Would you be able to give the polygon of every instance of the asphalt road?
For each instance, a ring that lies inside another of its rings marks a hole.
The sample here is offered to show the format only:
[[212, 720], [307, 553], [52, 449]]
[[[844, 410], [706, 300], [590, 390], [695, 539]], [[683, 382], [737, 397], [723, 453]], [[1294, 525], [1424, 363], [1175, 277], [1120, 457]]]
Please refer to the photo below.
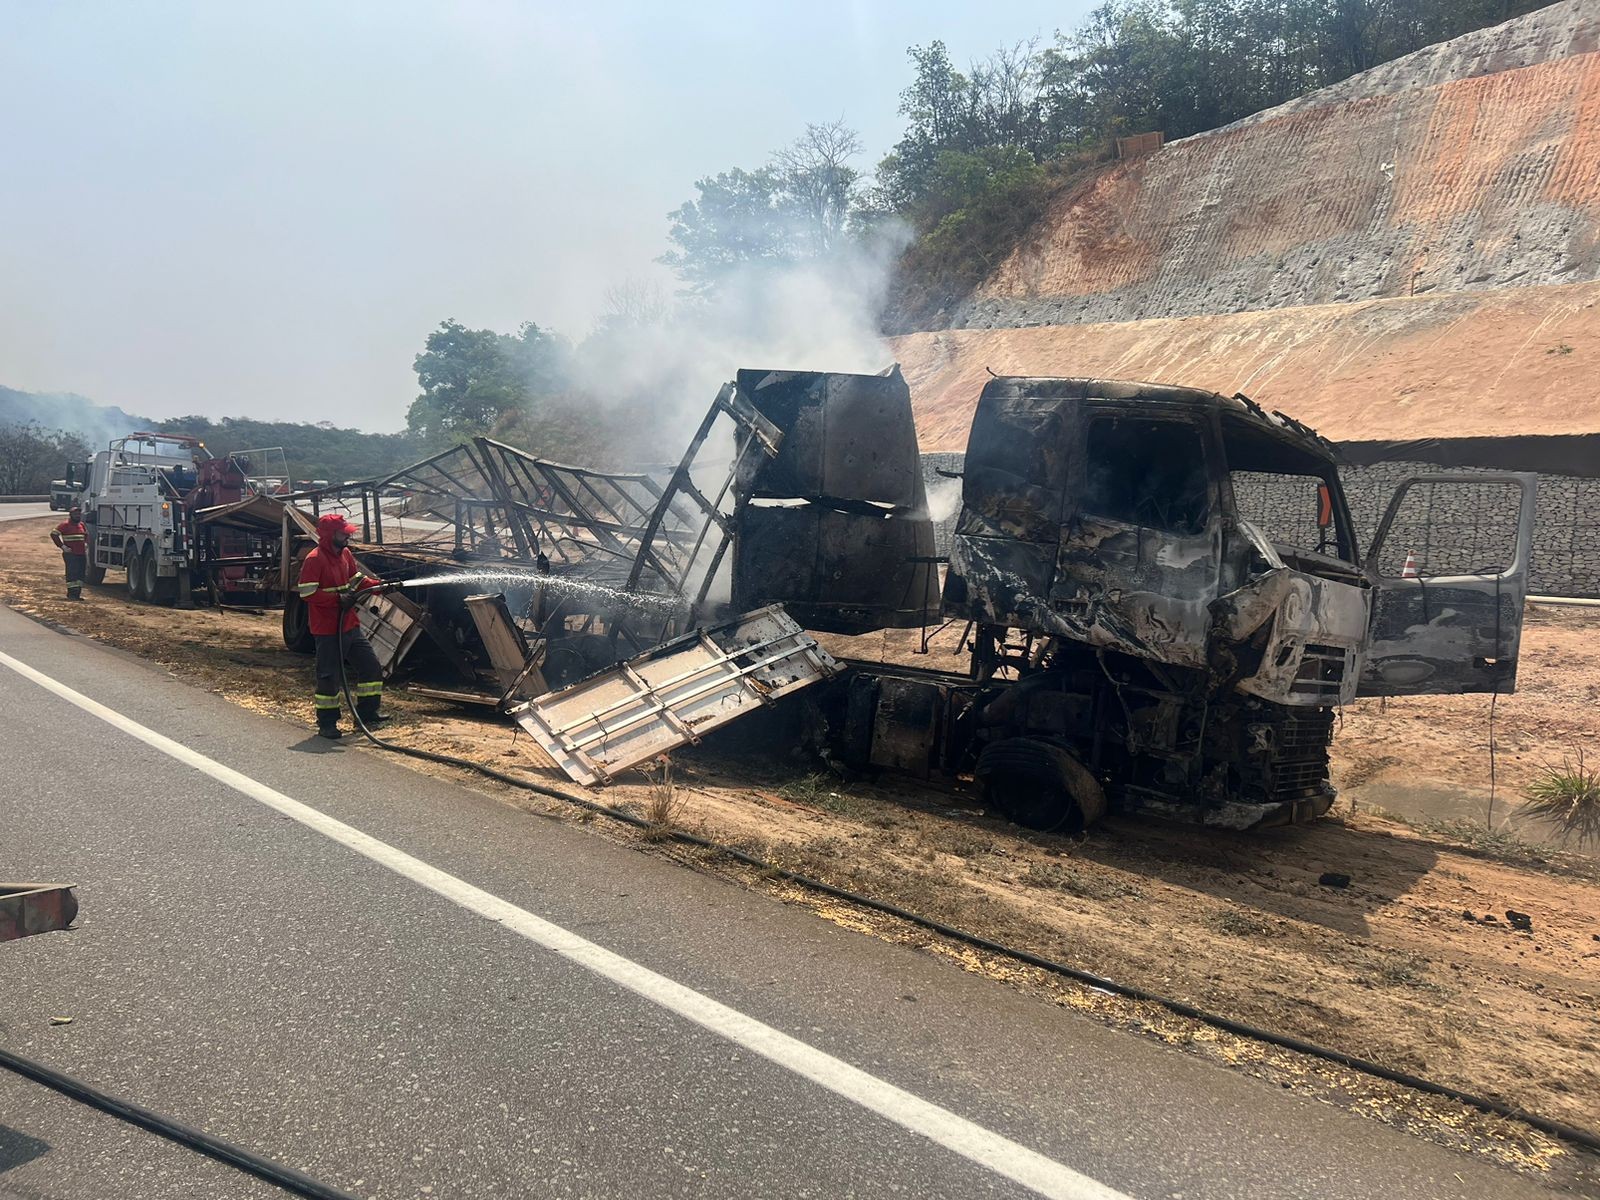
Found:
[[[37, 518], [52, 515], [48, 503], [0, 503], [0, 522]], [[57, 519], [64, 519], [64, 513]]]
[[[921, 954], [846, 931], [800, 910], [408, 769], [377, 752], [323, 742], [290, 725], [242, 711], [143, 662], [0, 610], [0, 877], [76, 881], [82, 907], [78, 929], [0, 945], [0, 1044], [363, 1196], [1184, 1197], [1514, 1198], [1550, 1195], [1526, 1179], [1072, 1014]], [[267, 1197], [282, 1193], [0, 1071], [0, 1198]]]

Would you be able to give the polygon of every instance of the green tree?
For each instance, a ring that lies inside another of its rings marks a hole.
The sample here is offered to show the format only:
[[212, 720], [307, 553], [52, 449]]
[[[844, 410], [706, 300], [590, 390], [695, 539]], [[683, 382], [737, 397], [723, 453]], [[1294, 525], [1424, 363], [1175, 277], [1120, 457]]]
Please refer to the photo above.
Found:
[[863, 149], [858, 135], [841, 120], [808, 126], [798, 139], [773, 155], [767, 164], [755, 170], [735, 169], [696, 181], [697, 198], [668, 213], [670, 250], [658, 260], [676, 271], [692, 295], [705, 297], [737, 269], [782, 267], [832, 254], [843, 248], [857, 204], [860, 179], [851, 162]]
[[0, 495], [46, 495], [54, 479], [61, 478], [69, 462], [81, 464], [91, 454], [87, 445], [78, 434], [45, 427], [35, 422], [19, 422], [0, 425]]
[[[334, 426], [331, 422], [274, 422], [228, 417], [214, 420], [197, 414], [160, 421], [157, 427], [160, 432], [184, 434], [202, 439], [210, 452], [218, 457], [249, 450], [281, 448], [290, 479], [296, 482], [321, 479], [337, 482], [380, 477], [423, 456], [421, 446], [409, 433], [378, 434]], [[259, 473], [275, 473], [274, 456], [263, 456], [253, 467]]]
[[736, 168], [695, 182], [697, 197], [669, 213], [669, 239], [673, 247], [659, 259], [674, 270], [693, 293], [706, 293], [731, 270], [747, 264], [782, 265], [795, 261], [800, 252], [796, 237], [796, 223], [786, 208], [781, 176], [778, 171], [766, 167], [751, 171]]
[[505, 411], [524, 408], [536, 398], [565, 390], [569, 374], [569, 349], [563, 340], [527, 322], [513, 335], [469, 328], [448, 319], [428, 335], [424, 351], [413, 361], [421, 391], [407, 411], [407, 429], [425, 446], [438, 447], [487, 432]]

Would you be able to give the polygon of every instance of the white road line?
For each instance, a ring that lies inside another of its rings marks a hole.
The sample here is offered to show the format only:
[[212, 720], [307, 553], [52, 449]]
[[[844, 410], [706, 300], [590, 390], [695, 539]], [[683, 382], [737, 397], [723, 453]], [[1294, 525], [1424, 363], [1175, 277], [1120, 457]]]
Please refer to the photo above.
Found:
[[477, 914], [495, 922], [617, 984], [973, 1162], [1043, 1196], [1068, 1200], [1128, 1200], [1132, 1198], [1033, 1150], [921, 1098], [457, 878], [150, 729], [0, 651], [0, 664], [137, 740]]

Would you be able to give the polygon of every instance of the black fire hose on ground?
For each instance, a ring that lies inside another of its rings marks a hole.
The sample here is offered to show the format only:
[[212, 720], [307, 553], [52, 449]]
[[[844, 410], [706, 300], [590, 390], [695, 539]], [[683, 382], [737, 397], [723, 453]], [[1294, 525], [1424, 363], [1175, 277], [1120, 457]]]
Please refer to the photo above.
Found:
[[134, 1103], [118, 1099], [66, 1074], [0, 1048], [0, 1066], [88, 1106], [244, 1172], [258, 1179], [308, 1200], [356, 1200], [353, 1196], [294, 1169], [270, 1160], [197, 1129], [182, 1124]]
[[1600, 1154], [1600, 1135], [1484, 1097], [1308, 1041], [1262, 1029], [1132, 985], [1123, 984], [1076, 967], [1000, 943], [888, 903], [798, 873], [737, 849], [681, 830], [658, 830], [651, 822], [633, 814], [466, 759], [385, 741], [368, 728], [358, 715], [342, 657], [340, 663], [342, 688], [357, 726], [367, 738], [382, 749], [419, 759], [458, 767], [534, 793], [557, 799], [598, 815], [638, 829], [655, 831], [666, 840], [719, 854], [796, 885], [895, 918], [955, 941], [1132, 1000], [1159, 1005], [1172, 1013], [1240, 1037], [1310, 1056], [1430, 1095], [1448, 1099], [1494, 1116], [1511, 1119], [1572, 1145]]

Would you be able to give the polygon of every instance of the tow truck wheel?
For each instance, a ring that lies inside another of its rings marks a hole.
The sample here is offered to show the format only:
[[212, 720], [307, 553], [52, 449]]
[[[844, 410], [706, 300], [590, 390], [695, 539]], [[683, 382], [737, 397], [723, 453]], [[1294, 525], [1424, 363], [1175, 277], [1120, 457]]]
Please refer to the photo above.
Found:
[[1090, 771], [1064, 747], [1040, 738], [1016, 737], [992, 743], [981, 752], [974, 773], [984, 801], [1018, 825], [1043, 832], [1081, 833], [1105, 812], [1106, 803], [1103, 789]]
[[157, 594], [158, 574], [156, 556], [153, 546], [146, 544], [138, 560], [138, 568], [140, 576], [140, 599], [146, 603], [157, 603]]
[[135, 544], [129, 543], [124, 556], [128, 594], [133, 601], [141, 603], [147, 602], [147, 597], [143, 591], [144, 583], [143, 556]]
[[98, 543], [94, 520], [92, 516], [86, 522], [88, 555], [85, 566], [85, 580], [89, 585], [96, 586], [101, 585], [104, 581], [106, 570], [105, 566], [96, 564], [94, 560], [97, 550]]
[[145, 584], [144, 589], [147, 601], [159, 605], [170, 605], [175, 597], [177, 581], [175, 577], [162, 577], [159, 573], [158, 555], [154, 547], [147, 545], [144, 554]]

